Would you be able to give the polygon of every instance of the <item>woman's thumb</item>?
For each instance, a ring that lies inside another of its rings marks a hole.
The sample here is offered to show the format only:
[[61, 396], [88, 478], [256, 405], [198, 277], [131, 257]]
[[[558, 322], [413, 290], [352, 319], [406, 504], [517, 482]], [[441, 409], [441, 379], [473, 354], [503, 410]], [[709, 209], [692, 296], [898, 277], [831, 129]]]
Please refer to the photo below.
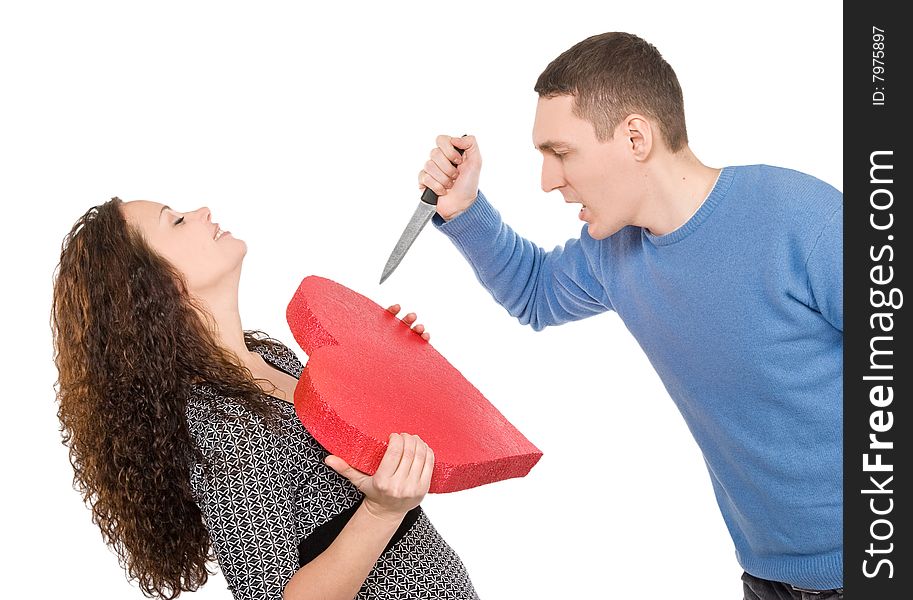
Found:
[[349, 464], [339, 457], [334, 455], [330, 455], [325, 458], [325, 464], [341, 475], [342, 475], [348, 478], [353, 470]]

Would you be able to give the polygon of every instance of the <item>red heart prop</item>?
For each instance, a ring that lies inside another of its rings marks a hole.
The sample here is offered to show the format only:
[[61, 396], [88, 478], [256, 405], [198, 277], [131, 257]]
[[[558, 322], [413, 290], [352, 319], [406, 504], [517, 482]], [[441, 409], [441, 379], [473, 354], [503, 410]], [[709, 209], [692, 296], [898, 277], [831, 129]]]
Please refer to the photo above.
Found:
[[390, 432], [418, 434], [435, 451], [435, 466], [430, 489], [433, 493], [452, 492], [510, 478], [525, 476], [543, 455], [470, 383], [432, 346], [394, 315], [366, 297], [334, 281], [314, 275], [304, 278], [287, 308], [287, 320], [294, 337], [309, 358], [295, 390], [295, 411], [305, 427], [325, 448], [359, 470], [373, 475], [386, 449]]

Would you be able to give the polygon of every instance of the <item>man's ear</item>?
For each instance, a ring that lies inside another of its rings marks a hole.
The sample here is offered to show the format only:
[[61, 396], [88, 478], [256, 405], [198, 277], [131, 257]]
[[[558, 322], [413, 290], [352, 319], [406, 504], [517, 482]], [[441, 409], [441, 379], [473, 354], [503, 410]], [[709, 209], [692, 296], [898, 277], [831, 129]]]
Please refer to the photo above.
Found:
[[623, 134], [628, 142], [628, 147], [637, 161], [644, 161], [650, 155], [654, 141], [654, 137], [651, 124], [644, 116], [637, 114], [631, 114], [626, 117], [622, 123]]

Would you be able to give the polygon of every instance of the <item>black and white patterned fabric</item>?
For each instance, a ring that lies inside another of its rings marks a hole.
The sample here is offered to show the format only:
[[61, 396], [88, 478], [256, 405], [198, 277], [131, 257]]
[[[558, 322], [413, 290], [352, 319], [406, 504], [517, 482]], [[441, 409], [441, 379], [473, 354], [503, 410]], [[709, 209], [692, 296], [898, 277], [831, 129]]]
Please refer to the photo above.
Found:
[[[269, 396], [264, 396], [280, 410], [281, 425], [273, 432], [260, 419], [203, 384], [194, 387], [187, 411], [188, 428], [204, 459], [191, 467], [191, 486], [210, 533], [217, 560], [236, 600], [281, 600], [285, 585], [299, 568], [299, 544], [306, 543], [310, 534], [362, 500], [362, 494], [348, 481], [323, 463], [328, 453], [302, 426], [291, 403]], [[459, 557], [442, 538], [420, 509], [414, 522], [379, 558], [355, 599], [359, 600], [430, 599], [441, 600], [477, 600], [477, 594]], [[289, 347], [255, 348], [271, 364], [297, 378], [304, 367]]]

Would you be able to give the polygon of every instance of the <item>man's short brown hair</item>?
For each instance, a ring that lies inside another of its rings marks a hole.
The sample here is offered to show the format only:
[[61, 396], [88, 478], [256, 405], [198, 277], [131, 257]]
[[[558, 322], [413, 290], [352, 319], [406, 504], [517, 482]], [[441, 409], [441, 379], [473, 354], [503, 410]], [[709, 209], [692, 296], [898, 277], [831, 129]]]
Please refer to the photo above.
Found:
[[605, 142], [611, 139], [615, 127], [629, 114], [640, 113], [658, 123], [661, 135], [670, 151], [676, 152], [688, 143], [682, 91], [675, 72], [653, 45], [632, 34], [621, 32], [609, 32], [592, 36], [574, 45], [551, 62], [538, 78], [534, 90], [542, 97], [548, 98], [565, 95], [575, 96], [574, 114], [592, 123], [598, 140]]

